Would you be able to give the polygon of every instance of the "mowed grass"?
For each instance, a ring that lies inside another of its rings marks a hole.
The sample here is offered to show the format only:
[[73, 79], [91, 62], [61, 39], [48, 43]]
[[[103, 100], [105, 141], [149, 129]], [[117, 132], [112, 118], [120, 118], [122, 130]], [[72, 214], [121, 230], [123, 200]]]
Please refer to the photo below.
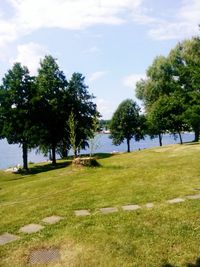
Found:
[[[171, 205], [166, 203], [167, 200], [188, 195], [200, 193], [197, 189], [200, 188], [200, 144], [186, 144], [182, 145], [175, 145], [116, 155], [105, 155], [98, 160], [101, 166], [97, 168], [78, 168], [71, 165], [69, 161], [59, 163], [58, 168], [53, 168], [48, 164], [33, 165], [31, 171], [28, 175], [0, 172], [0, 234], [7, 232], [20, 235], [22, 239], [0, 247], [0, 266], [26, 266], [30, 254], [34, 249], [55, 247], [60, 249], [61, 259], [59, 263], [54, 263], [47, 266], [92, 266], [169, 266], [199, 266], [200, 250], [200, 200], [186, 200], [185, 202]], [[30, 235], [18, 233], [20, 227], [30, 223], [40, 223], [43, 218], [52, 215], [64, 216], [63, 220], [54, 225], [48, 225], [40, 232]], [[99, 208], [112, 206], [119, 207], [119, 212], [105, 215], [100, 214]], [[137, 204], [143, 206], [139, 210], [130, 212], [122, 211], [121, 206], [128, 204]], [[75, 217], [74, 212], [78, 209], [87, 209], [91, 210], [91, 215], [86, 217]], [[151, 209], [147, 209], [144, 205], [150, 202], [156, 205]]]

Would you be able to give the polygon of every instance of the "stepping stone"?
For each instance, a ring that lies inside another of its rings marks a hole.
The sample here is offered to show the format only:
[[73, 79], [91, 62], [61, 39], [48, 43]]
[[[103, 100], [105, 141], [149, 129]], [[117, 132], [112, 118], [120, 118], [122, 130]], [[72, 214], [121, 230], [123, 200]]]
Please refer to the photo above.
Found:
[[20, 239], [20, 237], [12, 234], [7, 233], [3, 233], [5, 234], [0, 235], [0, 245], [3, 245], [19, 239]]
[[138, 205], [125, 205], [127, 206], [122, 206], [122, 209], [125, 211], [131, 211], [136, 210], [142, 208]]
[[90, 212], [87, 210], [75, 210], [75, 215], [78, 216], [86, 216], [90, 215]]
[[53, 262], [55, 263], [56, 262], [60, 260], [60, 256], [59, 249], [39, 249], [32, 252], [29, 257], [28, 262], [30, 265], [43, 264], [47, 264]]
[[189, 195], [185, 197], [188, 199], [200, 199], [200, 194], [195, 194], [197, 195]]
[[186, 200], [182, 198], [176, 198], [166, 201], [171, 204], [183, 202]]
[[54, 224], [58, 222], [63, 219], [63, 217], [57, 216], [53, 215], [55, 216], [45, 217], [46, 218], [42, 219], [42, 222], [44, 222], [48, 224]]
[[30, 225], [26, 225], [20, 228], [19, 232], [28, 233], [28, 234], [35, 233], [39, 231], [45, 227], [38, 224], [28, 224]]
[[153, 208], [154, 206], [154, 204], [152, 203], [148, 203], [144, 206], [146, 206], [146, 208]]
[[117, 212], [118, 212], [118, 208], [114, 207], [109, 207], [105, 208], [100, 208], [101, 213], [106, 214]]

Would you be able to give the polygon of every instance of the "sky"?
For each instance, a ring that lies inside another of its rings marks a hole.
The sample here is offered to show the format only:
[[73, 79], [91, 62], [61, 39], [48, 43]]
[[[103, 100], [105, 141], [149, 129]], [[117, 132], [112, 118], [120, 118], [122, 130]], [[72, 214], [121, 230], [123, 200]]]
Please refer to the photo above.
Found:
[[198, 24], [200, 23], [200, 0], [194, 0], [0, 0], [0, 80], [16, 61], [28, 67], [32, 75], [36, 75], [40, 60], [49, 54], [56, 58], [59, 66], [69, 80], [73, 72], [81, 72], [85, 77], [85, 82], [88, 86], [89, 92], [95, 96], [95, 101], [103, 119], [110, 119], [113, 113], [121, 102], [129, 97], [135, 100], [135, 85], [138, 80], [145, 77], [145, 73], [155, 57], [161, 55], [167, 56], [169, 52], [178, 42], [199, 34]]

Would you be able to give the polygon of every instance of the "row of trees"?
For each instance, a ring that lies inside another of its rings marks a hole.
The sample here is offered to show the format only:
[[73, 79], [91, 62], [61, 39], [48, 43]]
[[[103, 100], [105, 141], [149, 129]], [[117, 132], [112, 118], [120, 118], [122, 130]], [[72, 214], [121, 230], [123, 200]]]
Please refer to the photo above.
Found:
[[[80, 148], [85, 148], [88, 144], [88, 139], [93, 136], [93, 121], [99, 114], [93, 101], [94, 96], [89, 93], [84, 81], [84, 77], [79, 73], [74, 73], [68, 82], [64, 74], [60, 69], [56, 61], [52, 56], [48, 55], [40, 62], [40, 66], [38, 70], [38, 75], [34, 77], [29, 74], [28, 68], [23, 66], [19, 63], [15, 63], [13, 67], [5, 74], [0, 87], [0, 138], [6, 138], [9, 144], [21, 144], [23, 155], [23, 168], [28, 170], [28, 150], [37, 147], [44, 153], [51, 151], [52, 163], [56, 165], [56, 152], [59, 152], [62, 156], [66, 155], [66, 150], [73, 146], [76, 155]], [[72, 131], [74, 128], [74, 136]]]
[[152, 64], [148, 69], [146, 73], [147, 78], [139, 81], [136, 87], [136, 94], [139, 99], [143, 101], [145, 109], [148, 128], [148, 133], [152, 136], [159, 135], [160, 145], [162, 145], [162, 135], [167, 132], [174, 134], [178, 134], [180, 138], [180, 143], [182, 143], [181, 132], [193, 130], [195, 134], [195, 141], [199, 141], [200, 127], [200, 37], [195, 37], [189, 40], [186, 40], [180, 43], [173, 49], [172, 49], [167, 57], [160, 56], [156, 57]]
[[152, 64], [148, 69], [146, 73], [147, 78], [139, 81], [136, 86], [136, 94], [138, 99], [142, 100], [146, 112], [141, 116], [139, 106], [133, 100], [127, 99], [120, 104], [113, 116], [110, 124], [111, 136], [114, 144], [119, 145], [125, 140], [127, 141], [127, 151], [130, 152], [130, 141], [133, 136], [137, 142], [147, 134], [153, 138], [158, 136], [160, 145], [162, 147], [162, 135], [167, 132], [174, 135], [178, 134], [182, 145], [181, 132], [193, 130], [195, 134], [195, 141], [199, 141], [200, 127], [200, 37], [195, 37], [189, 40], [186, 40], [180, 43], [173, 49], [172, 49], [167, 57], [160, 56], [155, 58]]

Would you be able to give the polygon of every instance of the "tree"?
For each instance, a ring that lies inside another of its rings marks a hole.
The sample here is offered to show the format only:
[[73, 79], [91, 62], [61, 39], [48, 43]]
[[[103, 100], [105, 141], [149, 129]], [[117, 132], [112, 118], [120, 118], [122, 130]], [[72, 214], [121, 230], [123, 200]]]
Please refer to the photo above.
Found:
[[193, 37], [192, 39], [186, 40], [180, 43], [173, 49], [170, 51], [169, 58], [173, 67], [174, 75], [176, 76], [177, 82], [179, 85], [179, 92], [181, 92], [183, 97], [185, 106], [185, 110], [184, 114], [185, 116], [185, 120], [189, 126], [191, 126], [195, 134], [195, 138], [194, 141], [199, 141], [200, 126], [199, 113], [200, 85], [200, 37]]
[[200, 93], [198, 92], [192, 92], [187, 95], [189, 96], [188, 103], [186, 103], [186, 108], [184, 113], [184, 117], [186, 124], [190, 126], [194, 131], [195, 135], [194, 142], [198, 142], [199, 141], [200, 129]]
[[[181, 130], [189, 129], [189, 125], [195, 133], [195, 141], [199, 140], [200, 125], [198, 104], [199, 106], [200, 91], [199, 87], [200, 81], [200, 37], [195, 37], [189, 40], [186, 40], [178, 44], [175, 48], [171, 50], [168, 57], [156, 57], [152, 64], [147, 71], [147, 79], [139, 81], [136, 86], [136, 96], [143, 101], [147, 115], [150, 127], [150, 131], [157, 132], [160, 137], [160, 131], [167, 130], [173, 133], [178, 132], [181, 141]], [[167, 119], [167, 123], [164, 127], [162, 121]], [[165, 107], [161, 106], [161, 105], [168, 105]], [[160, 109], [156, 107], [160, 105]], [[165, 118], [161, 118], [162, 114]], [[160, 121], [156, 121], [159, 117]]]
[[0, 89], [0, 110], [1, 132], [1, 137], [6, 138], [9, 144], [19, 144], [22, 146], [23, 162], [23, 168], [27, 170], [28, 168], [28, 149], [34, 147], [36, 143], [35, 135], [36, 129], [32, 122], [33, 116], [33, 99], [35, 95], [36, 89], [33, 78], [29, 74], [27, 67], [22, 67], [20, 63], [15, 63], [12, 69], [9, 70], [5, 75], [3, 79], [3, 83]]
[[93, 128], [93, 137], [89, 139], [90, 156], [91, 158], [92, 156], [94, 152], [94, 151], [100, 147], [100, 134], [98, 133], [99, 127], [99, 121], [97, 116], [96, 115], [93, 119], [92, 130]]
[[52, 56], [48, 55], [40, 62], [40, 67], [38, 71], [38, 75], [36, 79], [38, 89], [38, 93], [37, 100], [35, 104], [37, 112], [37, 116], [35, 118], [35, 123], [40, 126], [39, 141], [42, 146], [51, 147], [52, 164], [56, 164], [56, 149], [59, 143], [67, 136], [66, 125], [67, 117], [69, 112], [68, 108], [68, 104], [66, 99], [67, 89], [67, 81], [64, 74], [60, 69], [56, 61]]
[[136, 141], [139, 141], [143, 136], [141, 128], [141, 119], [139, 113], [140, 109], [138, 105], [133, 100], [129, 99], [127, 99], [122, 102], [118, 107], [113, 116], [110, 124], [111, 136], [112, 140], [115, 145], [120, 145], [125, 139], [127, 143], [127, 152], [130, 152], [130, 140], [134, 137]]
[[72, 149], [73, 149], [74, 157], [75, 159], [77, 156], [77, 152], [79, 145], [77, 142], [77, 134], [76, 136], [77, 128], [77, 122], [75, 121], [74, 114], [72, 111], [71, 113], [68, 120], [69, 132], [69, 139]]
[[[167, 131], [168, 131], [175, 135], [178, 134], [178, 135], [180, 139], [180, 143], [182, 144], [182, 139], [181, 132], [185, 130], [188, 130], [188, 127], [185, 122], [184, 119], [183, 112], [184, 114], [184, 105], [183, 100], [179, 95], [174, 93], [169, 96], [162, 96], [152, 105], [151, 109], [148, 114], [148, 121], [153, 125], [152, 127], [155, 131], [159, 131], [159, 135], [161, 135]], [[162, 143], [161, 137], [160, 138], [160, 146]]]
[[[76, 147], [76, 156], [79, 149], [84, 149], [89, 146], [88, 140], [94, 136], [94, 123], [93, 125], [94, 118], [99, 117], [100, 115], [97, 110], [96, 104], [93, 102], [94, 96], [89, 94], [88, 90], [88, 86], [85, 85], [85, 78], [82, 74], [78, 73], [73, 73], [68, 85], [68, 90], [69, 108], [73, 115], [73, 119], [75, 128], [75, 133], [76, 137], [74, 142], [75, 142], [73, 146]], [[72, 132], [71, 130], [68, 132]]]

